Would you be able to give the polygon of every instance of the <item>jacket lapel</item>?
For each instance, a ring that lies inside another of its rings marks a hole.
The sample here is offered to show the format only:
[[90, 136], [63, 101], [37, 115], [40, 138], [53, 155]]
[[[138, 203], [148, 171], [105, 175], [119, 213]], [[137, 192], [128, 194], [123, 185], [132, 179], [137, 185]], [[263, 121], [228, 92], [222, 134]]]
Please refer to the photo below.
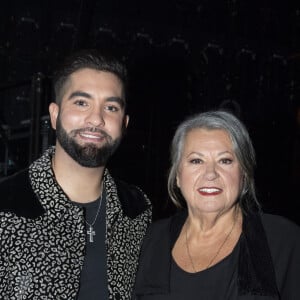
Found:
[[259, 214], [251, 214], [244, 216], [243, 225], [243, 233], [240, 245], [238, 280], [239, 294], [242, 295], [251, 294], [263, 296], [276, 296], [279, 294], [277, 288], [274, 269], [271, 255], [268, 244], [266, 235]]

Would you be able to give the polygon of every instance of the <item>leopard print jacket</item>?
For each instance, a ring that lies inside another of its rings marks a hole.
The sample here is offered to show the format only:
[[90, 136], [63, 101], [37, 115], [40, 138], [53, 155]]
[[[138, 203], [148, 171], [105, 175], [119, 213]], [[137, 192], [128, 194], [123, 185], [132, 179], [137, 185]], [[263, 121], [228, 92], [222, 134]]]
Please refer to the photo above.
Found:
[[[30, 299], [34, 300], [51, 299], [59, 300], [64, 299], [71, 300], [76, 298], [80, 284], [80, 274], [83, 264], [85, 249], [86, 235], [83, 209], [71, 203], [56, 181], [51, 166], [51, 158], [56, 149], [52, 147], [45, 152], [43, 156], [32, 164], [29, 168], [6, 179], [0, 183], [0, 299], [5, 300], [13, 300]], [[141, 242], [151, 219], [151, 208], [150, 203], [145, 194], [139, 189], [121, 182], [116, 183], [106, 169], [104, 175], [104, 185], [107, 197], [106, 220], [107, 271], [109, 299], [130, 299], [134, 282]]]

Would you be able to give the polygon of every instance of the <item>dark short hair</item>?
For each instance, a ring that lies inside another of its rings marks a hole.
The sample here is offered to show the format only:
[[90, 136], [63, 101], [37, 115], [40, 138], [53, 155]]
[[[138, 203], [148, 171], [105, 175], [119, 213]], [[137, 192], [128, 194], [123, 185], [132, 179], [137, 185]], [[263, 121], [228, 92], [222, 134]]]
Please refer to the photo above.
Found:
[[209, 130], [220, 129], [227, 132], [232, 142], [234, 152], [239, 162], [243, 175], [243, 185], [239, 197], [239, 204], [245, 214], [253, 209], [261, 208], [256, 197], [254, 179], [254, 169], [256, 164], [254, 148], [247, 129], [241, 121], [231, 113], [224, 111], [209, 111], [194, 115], [189, 117], [179, 125], [172, 140], [171, 149], [171, 166], [168, 179], [168, 191], [171, 199], [177, 207], [181, 207], [185, 204], [176, 182], [176, 178], [187, 134], [194, 129], [205, 129]]
[[95, 49], [86, 49], [73, 53], [65, 59], [55, 72], [54, 71], [53, 81], [56, 103], [61, 104], [62, 95], [65, 84], [71, 75], [75, 72], [84, 68], [88, 68], [100, 71], [107, 72], [111, 73], [117, 76], [121, 82], [123, 86], [123, 91], [124, 97], [126, 97], [127, 83], [127, 70], [124, 64], [121, 63], [117, 58], [113, 56]]

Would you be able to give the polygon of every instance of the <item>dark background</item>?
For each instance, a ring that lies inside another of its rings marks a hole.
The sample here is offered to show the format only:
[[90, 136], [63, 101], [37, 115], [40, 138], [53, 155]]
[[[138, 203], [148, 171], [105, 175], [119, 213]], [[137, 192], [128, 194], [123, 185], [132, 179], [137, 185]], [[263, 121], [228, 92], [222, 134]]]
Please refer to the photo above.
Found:
[[116, 176], [141, 186], [151, 198], [154, 208], [154, 219], [169, 215], [173, 210], [167, 200], [166, 181], [169, 164], [169, 145], [176, 126], [190, 113], [223, 107], [234, 110], [248, 127], [257, 153], [256, 177], [258, 196], [265, 211], [284, 215], [300, 223], [299, 203], [300, 165], [300, 101], [300, 1], [177, 0], [169, 1], [114, 0], [106, 1], [82, 0], [11, 1], [0, 4], [0, 177], [4, 177], [26, 166], [54, 141], [54, 135], [49, 126], [47, 106], [53, 99], [51, 78], [54, 67], [66, 55], [80, 48], [104, 48], [114, 52], [127, 64], [130, 74], [129, 106], [130, 122], [126, 138], [110, 164], [111, 171]]

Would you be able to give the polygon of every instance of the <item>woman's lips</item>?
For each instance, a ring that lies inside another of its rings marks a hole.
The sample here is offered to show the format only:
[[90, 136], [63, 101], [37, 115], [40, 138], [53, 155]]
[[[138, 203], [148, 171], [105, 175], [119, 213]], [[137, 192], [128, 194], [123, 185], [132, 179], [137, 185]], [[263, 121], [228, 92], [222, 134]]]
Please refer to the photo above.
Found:
[[202, 187], [204, 188], [199, 188], [198, 191], [201, 195], [206, 196], [212, 196], [216, 195], [221, 194], [223, 190], [215, 187]]

